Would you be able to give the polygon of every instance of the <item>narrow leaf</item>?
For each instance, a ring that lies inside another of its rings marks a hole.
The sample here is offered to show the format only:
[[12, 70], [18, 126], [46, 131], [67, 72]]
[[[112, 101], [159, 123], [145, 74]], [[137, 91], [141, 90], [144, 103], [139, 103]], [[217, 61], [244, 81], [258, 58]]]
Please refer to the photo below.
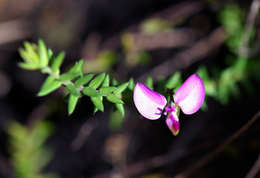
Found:
[[177, 87], [179, 83], [180, 85], [181, 81], [181, 73], [179, 72], [175, 72], [168, 80], [166, 83], [166, 88], [172, 89]]
[[109, 87], [110, 77], [111, 76], [107, 75], [106, 76], [103, 82], [102, 87]]
[[30, 61], [36, 63], [40, 62], [39, 61], [39, 57], [36, 51], [35, 52], [36, 47], [35, 49], [34, 47], [31, 43], [27, 42], [24, 43], [25, 48], [25, 52], [29, 58]]
[[82, 92], [86, 95], [92, 97], [96, 97], [100, 95], [97, 90], [90, 87], [85, 87]]
[[100, 86], [104, 79], [106, 74], [104, 73], [102, 73], [98, 75], [90, 82], [89, 87], [96, 89]]
[[75, 84], [70, 84], [66, 85], [66, 88], [70, 94], [77, 96], [81, 96], [81, 94], [79, 90], [73, 85]]
[[69, 95], [68, 106], [68, 113], [69, 115], [72, 114], [76, 107], [76, 105], [78, 101], [79, 97], [72, 94]]
[[104, 110], [103, 101], [103, 97], [101, 96], [97, 96], [99, 97], [91, 97], [91, 100], [93, 103], [97, 108], [99, 110], [103, 112]]
[[101, 95], [107, 95], [111, 93], [117, 89], [116, 87], [103, 87], [105, 88], [100, 88], [100, 90], [99, 90]]
[[129, 82], [128, 87], [131, 91], [133, 91], [135, 86], [135, 83], [133, 78], [130, 78]]
[[38, 64], [32, 63], [28, 63], [20, 62], [18, 65], [22, 68], [28, 70], [35, 70], [40, 69], [40, 66]]
[[62, 82], [55, 80], [56, 79], [52, 76], [48, 76], [50, 77], [47, 77], [42, 86], [38, 94], [38, 96], [44, 96], [52, 92], [58, 88], [62, 85]]
[[84, 75], [84, 76], [80, 78], [75, 81], [75, 86], [78, 87], [82, 86], [86, 84], [92, 79], [93, 75], [94, 74], [88, 74]]
[[48, 65], [48, 61], [49, 62], [47, 49], [43, 41], [41, 40], [39, 40], [38, 43], [39, 49], [38, 47], [40, 56], [40, 61], [41, 67], [46, 67]]
[[125, 114], [125, 112], [124, 105], [122, 104], [115, 104], [115, 106], [120, 113], [123, 118]]
[[82, 69], [84, 62], [85, 61], [81, 60], [77, 62], [76, 62], [74, 66], [69, 70], [69, 73], [76, 73], [80, 75], [81, 76], [83, 76], [83, 72]]
[[60, 80], [63, 81], [70, 81], [74, 79], [78, 76], [79, 76], [79, 73], [72, 73], [68, 72], [66, 73], [65, 73], [60, 76]]
[[149, 88], [153, 90], [154, 89], [153, 86], [153, 80], [151, 76], [149, 76], [148, 78], [147, 76], [146, 84]]
[[117, 87], [117, 90], [114, 91], [115, 94], [119, 94], [123, 92], [128, 86], [128, 82], [126, 82], [122, 84]]
[[121, 99], [116, 96], [112, 94], [111, 94], [107, 96], [106, 95], [107, 100], [113, 103], [122, 104], [124, 103]]
[[60, 69], [60, 67], [63, 61], [65, 56], [65, 52], [60, 52], [57, 57], [53, 59], [52, 64], [50, 66], [53, 71], [59, 73]]

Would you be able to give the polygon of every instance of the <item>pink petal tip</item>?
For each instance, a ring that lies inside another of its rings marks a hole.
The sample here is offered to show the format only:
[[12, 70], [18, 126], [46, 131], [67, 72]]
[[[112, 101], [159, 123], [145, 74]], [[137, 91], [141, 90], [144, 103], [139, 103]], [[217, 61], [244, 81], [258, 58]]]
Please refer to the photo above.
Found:
[[183, 112], [183, 113], [188, 114], [192, 114], [198, 111], [203, 103], [205, 96], [205, 88], [202, 80], [199, 75], [195, 74], [193, 74], [184, 82], [176, 92], [174, 95], [174, 100], [176, 104], [178, 104]]
[[180, 125], [179, 120], [175, 112], [173, 112], [167, 117], [166, 122], [166, 123], [169, 129], [171, 130], [172, 134], [176, 136], [176, 134], [177, 136], [180, 130]]
[[166, 98], [162, 95], [150, 89], [145, 85], [141, 83], [137, 83], [134, 89], [133, 97], [135, 106], [142, 116], [143, 116], [148, 119], [153, 120], [159, 119], [161, 117], [162, 111], [167, 103]]

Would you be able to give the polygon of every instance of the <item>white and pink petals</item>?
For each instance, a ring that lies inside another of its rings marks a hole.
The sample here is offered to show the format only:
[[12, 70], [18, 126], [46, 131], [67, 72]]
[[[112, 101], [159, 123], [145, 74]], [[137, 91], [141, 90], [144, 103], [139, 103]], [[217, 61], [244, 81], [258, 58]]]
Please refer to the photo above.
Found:
[[178, 135], [180, 129], [180, 125], [178, 117], [176, 113], [177, 112], [171, 112], [167, 118], [166, 119], [166, 123], [168, 127], [171, 131], [174, 136]]
[[145, 85], [141, 83], [137, 83], [134, 89], [133, 97], [135, 106], [142, 116], [146, 118], [151, 120], [155, 120], [160, 118], [163, 110], [167, 103], [167, 102], [166, 98], [162, 95], [150, 89]]
[[195, 74], [193, 74], [184, 82], [176, 92], [174, 95], [174, 100], [177, 105], [180, 106], [181, 110], [186, 114], [192, 114], [198, 111], [203, 103], [205, 96], [205, 88], [202, 80], [199, 75]]

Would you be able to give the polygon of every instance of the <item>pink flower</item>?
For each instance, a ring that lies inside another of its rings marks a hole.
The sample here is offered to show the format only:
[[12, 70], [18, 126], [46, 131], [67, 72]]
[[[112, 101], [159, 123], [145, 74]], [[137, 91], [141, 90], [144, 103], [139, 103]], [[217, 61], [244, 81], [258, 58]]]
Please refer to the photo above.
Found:
[[181, 109], [183, 113], [188, 114], [192, 114], [198, 111], [203, 103], [205, 95], [205, 90], [203, 82], [197, 74], [193, 74], [183, 83], [173, 96], [174, 100], [167, 104], [166, 98], [162, 95], [150, 89], [145, 85], [141, 83], [137, 83], [135, 87], [133, 96], [135, 105], [140, 114], [146, 118], [151, 120], [155, 120], [160, 118], [163, 113], [167, 116], [166, 121], [167, 125], [174, 135], [178, 134], [180, 128], [178, 116], [179, 114], [178, 110]]

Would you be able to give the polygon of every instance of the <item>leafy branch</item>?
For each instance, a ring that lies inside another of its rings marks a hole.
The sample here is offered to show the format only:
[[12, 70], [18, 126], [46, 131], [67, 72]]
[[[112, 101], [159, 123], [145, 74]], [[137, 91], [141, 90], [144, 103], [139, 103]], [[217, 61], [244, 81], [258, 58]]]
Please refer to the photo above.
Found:
[[45, 80], [39, 92], [38, 91], [38, 96], [44, 96], [49, 94], [63, 86], [67, 90], [68, 94], [68, 114], [72, 114], [76, 106], [79, 99], [84, 96], [88, 96], [91, 100], [94, 105], [94, 113], [98, 111], [104, 111], [103, 98], [105, 97], [107, 101], [112, 102], [123, 117], [125, 113], [122, 98], [122, 93], [128, 88], [133, 90], [134, 82], [132, 78], [127, 82], [118, 85], [116, 80], [110, 81], [110, 77], [107, 73], [102, 73], [95, 75], [91, 73], [84, 74], [82, 68], [84, 64], [83, 60], [76, 62], [68, 71], [61, 74], [60, 69], [63, 61], [65, 57], [65, 52], [60, 52], [56, 57], [50, 48], [49, 50], [41, 39], [37, 44], [26, 42], [24, 44], [24, 48], [19, 49], [20, 54], [24, 61], [19, 63], [19, 66], [24, 69], [31, 70], [40, 70], [42, 74], [47, 74], [48, 76]]

